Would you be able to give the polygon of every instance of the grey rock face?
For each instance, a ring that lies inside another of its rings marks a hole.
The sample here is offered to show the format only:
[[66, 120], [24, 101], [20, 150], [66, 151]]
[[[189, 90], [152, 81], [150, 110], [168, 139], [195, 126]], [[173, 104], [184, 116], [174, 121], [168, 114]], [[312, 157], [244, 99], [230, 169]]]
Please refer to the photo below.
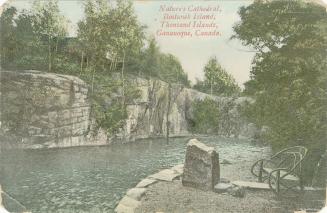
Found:
[[[88, 85], [77, 77], [37, 71], [25, 70], [27, 71], [0, 71], [0, 96], [2, 104], [0, 112], [1, 123], [0, 136], [2, 141], [7, 141], [10, 146], [15, 145], [24, 148], [49, 148], [91, 145], [103, 145], [110, 142], [106, 139], [120, 139], [125, 142], [131, 142], [141, 138], [162, 137], [169, 131], [169, 136], [189, 136], [190, 121], [194, 120], [193, 102], [208, 98], [218, 102], [223, 113], [219, 128], [221, 132], [213, 132], [209, 130], [209, 133], [219, 134], [229, 136], [241, 137], [243, 130], [248, 125], [246, 121], [240, 117], [236, 107], [249, 100], [245, 98], [236, 98], [212, 96], [177, 84], [170, 85], [164, 81], [150, 79], [132, 78], [128, 80], [128, 85], [132, 85], [139, 90], [140, 96], [130, 101], [127, 106], [127, 118], [122, 129], [115, 135], [109, 135], [101, 130], [95, 134], [88, 134], [94, 125], [94, 120], [91, 116], [90, 109], [90, 101], [88, 95]], [[109, 104], [111, 100], [103, 100]]]
[[37, 71], [1, 71], [0, 76], [0, 82], [1, 100], [3, 104], [0, 111], [1, 116], [1, 127], [3, 132], [2, 136], [10, 139], [5, 140], [9, 145], [35, 149], [42, 148], [65, 147], [84, 145], [91, 141], [87, 137], [90, 125], [90, 104], [88, 96], [88, 85], [83, 81], [77, 77]]
[[236, 98], [224, 97], [220, 97], [209, 95], [180, 85], [172, 84], [170, 88], [168, 83], [159, 80], [135, 78], [129, 80], [129, 84], [135, 86], [140, 92], [140, 97], [134, 100], [127, 106], [128, 117], [122, 132], [118, 135], [127, 141], [133, 141], [134, 139], [165, 136], [167, 131], [167, 126], [169, 129], [170, 136], [185, 136], [190, 135], [189, 128], [189, 121], [194, 120], [193, 102], [201, 100], [210, 99], [218, 102], [222, 112], [219, 128], [219, 132], [214, 132], [211, 128], [206, 132], [209, 134], [218, 134], [227, 136], [242, 137], [250, 137], [253, 135], [246, 133], [248, 123], [243, 119], [237, 109], [237, 108], [250, 99], [243, 97]]
[[186, 157], [185, 158], [184, 170], [182, 178], [182, 182], [183, 186], [187, 186], [197, 188], [204, 190], [213, 190], [214, 186], [219, 182], [220, 176], [219, 157], [217, 152], [211, 147], [209, 147], [195, 139], [191, 139], [187, 145]]

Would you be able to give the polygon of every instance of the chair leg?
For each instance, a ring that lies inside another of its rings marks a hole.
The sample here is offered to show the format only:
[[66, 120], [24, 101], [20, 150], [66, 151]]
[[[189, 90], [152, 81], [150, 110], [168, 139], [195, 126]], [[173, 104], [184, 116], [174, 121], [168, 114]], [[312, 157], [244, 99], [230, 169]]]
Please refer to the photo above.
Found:
[[304, 190], [304, 186], [303, 179], [302, 175], [300, 175], [299, 180], [300, 188], [303, 193]]
[[264, 181], [262, 181], [263, 169], [263, 161], [261, 161], [260, 164], [260, 169], [259, 173], [258, 182], [260, 182], [260, 183]]
[[280, 172], [278, 169], [276, 176], [276, 191], [278, 195], [280, 192]]

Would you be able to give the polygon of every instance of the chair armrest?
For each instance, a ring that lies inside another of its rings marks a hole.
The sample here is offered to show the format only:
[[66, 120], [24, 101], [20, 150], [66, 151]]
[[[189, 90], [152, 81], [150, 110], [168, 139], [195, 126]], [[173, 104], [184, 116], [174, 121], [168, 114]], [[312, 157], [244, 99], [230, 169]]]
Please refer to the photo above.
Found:
[[251, 169], [251, 173], [256, 177], [260, 177], [254, 172], [255, 167], [259, 165], [259, 163], [263, 162], [264, 160], [265, 159], [261, 159], [257, 161], [252, 165]]
[[271, 170], [269, 174], [269, 178], [272, 178], [270, 177], [275, 175], [273, 174], [279, 172], [280, 174], [280, 178], [282, 179], [286, 177], [288, 177], [285, 179], [294, 180], [299, 180], [299, 175], [298, 175], [292, 171], [288, 169], [284, 168], [278, 168]]

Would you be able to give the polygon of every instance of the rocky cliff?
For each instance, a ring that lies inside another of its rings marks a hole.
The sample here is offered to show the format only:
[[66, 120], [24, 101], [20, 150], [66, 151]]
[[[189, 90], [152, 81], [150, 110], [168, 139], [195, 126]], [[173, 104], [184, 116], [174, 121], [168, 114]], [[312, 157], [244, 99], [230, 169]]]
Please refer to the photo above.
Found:
[[242, 97], [238, 98], [233, 98], [212, 96], [192, 89], [186, 88], [182, 85], [173, 84], [171, 85], [165, 82], [158, 80], [148, 80], [137, 78], [129, 82], [141, 91], [141, 97], [137, 99], [132, 103], [128, 105], [128, 118], [126, 124], [119, 137], [124, 138], [125, 141], [132, 141], [135, 139], [153, 137], [163, 137], [167, 135], [167, 128], [169, 128], [169, 134], [171, 137], [178, 136], [184, 136], [191, 135], [190, 128], [193, 117], [192, 103], [197, 100], [211, 99], [219, 103], [220, 109], [222, 113], [222, 119], [220, 131], [218, 134], [230, 137], [252, 137], [256, 128], [252, 124], [248, 124], [240, 115], [237, 108], [242, 105], [246, 100], [251, 101], [247, 98]]
[[66, 147], [85, 145], [100, 144], [105, 142], [89, 136], [90, 120], [90, 104], [88, 98], [88, 87], [83, 81], [76, 77], [35, 71], [21, 71], [17, 72], [7, 71], [1, 71], [0, 76], [1, 81], [0, 89], [1, 93], [0, 112], [1, 130], [0, 141], [2, 145], [26, 148], [43, 148]]
[[139, 78], [132, 79], [128, 82], [140, 90], [141, 96], [129, 103], [127, 107], [128, 115], [124, 126], [117, 135], [106, 135], [100, 130], [97, 134], [91, 133], [92, 125], [90, 114], [90, 101], [88, 95], [88, 85], [77, 77], [36, 71], [1, 71], [0, 104], [1, 109], [0, 119], [1, 123], [0, 134], [0, 141], [2, 146], [17, 146], [25, 148], [43, 148], [66, 147], [88, 145], [102, 145], [110, 143], [114, 140], [119, 139], [124, 142], [129, 142], [139, 138], [160, 137], [166, 136], [169, 128], [169, 136], [183, 136], [190, 135], [189, 126], [192, 119], [192, 104], [195, 100], [212, 99], [220, 103], [222, 108], [233, 102], [233, 106], [227, 110], [228, 120], [225, 126], [233, 129], [228, 131], [228, 136], [247, 135], [249, 125], [241, 119], [237, 111], [237, 105], [243, 103], [245, 99], [241, 98], [236, 99], [215, 97], [178, 85], [171, 85], [158, 80], [147, 80]]

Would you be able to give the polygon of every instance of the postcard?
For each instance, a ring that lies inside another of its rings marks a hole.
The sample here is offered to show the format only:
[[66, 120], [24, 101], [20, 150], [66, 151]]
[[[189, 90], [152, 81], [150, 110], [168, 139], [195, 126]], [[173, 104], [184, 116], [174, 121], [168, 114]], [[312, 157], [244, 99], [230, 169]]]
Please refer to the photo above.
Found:
[[175, 0], [11, 0], [2, 3], [0, 14], [0, 213], [12, 212], [21, 213], [132, 213], [229, 213], [295, 213], [326, 212], [327, 154], [327, 0]]

